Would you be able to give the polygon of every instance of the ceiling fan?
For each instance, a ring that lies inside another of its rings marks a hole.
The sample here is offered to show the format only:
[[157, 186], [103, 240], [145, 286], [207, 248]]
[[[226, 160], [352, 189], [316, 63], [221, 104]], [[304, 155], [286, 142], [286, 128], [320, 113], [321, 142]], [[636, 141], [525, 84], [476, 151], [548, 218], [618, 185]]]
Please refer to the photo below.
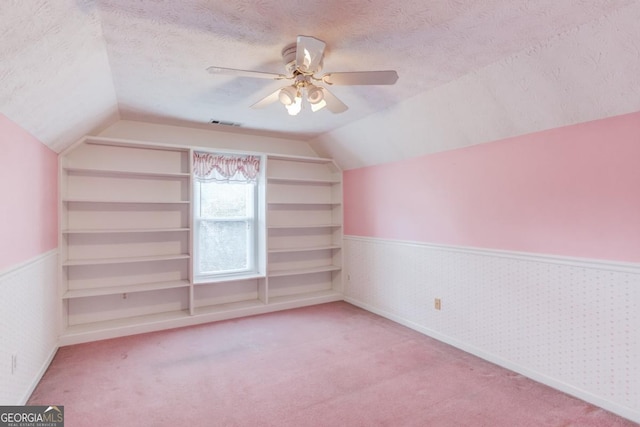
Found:
[[312, 111], [318, 111], [325, 107], [333, 113], [342, 113], [349, 108], [325, 87], [316, 83], [322, 83], [326, 85], [394, 85], [398, 78], [398, 74], [395, 70], [375, 71], [343, 72], [326, 73], [320, 76], [316, 76], [322, 69], [326, 43], [320, 40], [309, 36], [298, 35], [297, 42], [285, 46], [282, 51], [282, 56], [287, 74], [282, 74], [226, 68], [214, 66], [207, 68], [208, 72], [215, 75], [223, 74], [244, 77], [278, 80], [291, 80], [292, 84], [279, 89], [252, 105], [251, 108], [262, 108], [279, 100], [286, 108], [290, 115], [296, 115], [302, 110], [303, 98], [310, 104]]

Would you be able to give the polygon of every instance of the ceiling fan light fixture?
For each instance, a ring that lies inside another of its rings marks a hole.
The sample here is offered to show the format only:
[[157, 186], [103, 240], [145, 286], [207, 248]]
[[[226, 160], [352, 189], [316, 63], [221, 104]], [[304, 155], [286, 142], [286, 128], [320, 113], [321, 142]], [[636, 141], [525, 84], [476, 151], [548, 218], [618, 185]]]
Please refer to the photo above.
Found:
[[298, 96], [298, 89], [294, 86], [289, 86], [282, 88], [279, 92], [278, 98], [281, 103], [286, 106], [289, 106], [295, 103], [296, 99]]
[[307, 90], [307, 99], [311, 105], [317, 104], [323, 101], [324, 99], [324, 94], [322, 88], [314, 85], [310, 84]]
[[[289, 86], [274, 91], [251, 106], [251, 108], [262, 108], [278, 101], [285, 106], [290, 115], [299, 115], [304, 103], [308, 103], [313, 113], [326, 107], [329, 112], [336, 114], [348, 111], [348, 107], [329, 90], [327, 86], [364, 85], [394, 85], [398, 79], [398, 73], [393, 70], [333, 72], [319, 75], [322, 69], [326, 47], [326, 42], [310, 36], [298, 35], [296, 42], [286, 45], [280, 53], [285, 66], [286, 74], [227, 68], [212, 66], [206, 69], [212, 74], [217, 75], [225, 74], [234, 76], [278, 80], [290, 80]], [[319, 82], [323, 86], [317, 86], [311, 82]]]

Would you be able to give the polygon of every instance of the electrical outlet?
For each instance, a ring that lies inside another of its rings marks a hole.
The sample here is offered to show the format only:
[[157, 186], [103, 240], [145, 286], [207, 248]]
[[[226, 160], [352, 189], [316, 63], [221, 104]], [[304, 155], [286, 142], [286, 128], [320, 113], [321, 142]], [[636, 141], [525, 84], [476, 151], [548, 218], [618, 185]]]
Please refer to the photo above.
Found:
[[12, 375], [16, 373], [17, 369], [17, 354], [12, 354], [11, 365], [11, 373]]
[[441, 300], [440, 298], [436, 298], [434, 302], [434, 306], [436, 310], [441, 310], [442, 305], [441, 304]]

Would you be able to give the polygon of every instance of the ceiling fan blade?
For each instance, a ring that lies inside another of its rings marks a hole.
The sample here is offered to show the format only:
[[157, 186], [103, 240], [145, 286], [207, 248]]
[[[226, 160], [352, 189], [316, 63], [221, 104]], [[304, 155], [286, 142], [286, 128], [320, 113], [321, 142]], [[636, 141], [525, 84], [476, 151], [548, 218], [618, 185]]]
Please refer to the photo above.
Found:
[[321, 79], [324, 83], [332, 85], [394, 85], [398, 79], [398, 75], [396, 71], [392, 70], [386, 70], [384, 71], [374, 71], [352, 72], [344, 72], [328, 73], [322, 76]]
[[277, 89], [276, 91], [268, 95], [262, 99], [252, 105], [251, 104], [251, 108], [263, 108], [279, 100], [279, 94], [281, 90], [282, 89]]
[[316, 72], [318, 69], [322, 61], [326, 44], [321, 40], [308, 36], [298, 36], [296, 50], [296, 68], [302, 72]]
[[240, 77], [244, 77], [257, 78], [277, 80], [286, 79], [287, 76], [280, 74], [246, 70], [226, 68], [220, 67], [212, 66], [205, 69], [210, 73], [214, 75], [230, 75]]
[[324, 100], [326, 103], [326, 108], [333, 113], [337, 114], [346, 111], [349, 107], [340, 100], [327, 89], [323, 87], [322, 89], [324, 94]]

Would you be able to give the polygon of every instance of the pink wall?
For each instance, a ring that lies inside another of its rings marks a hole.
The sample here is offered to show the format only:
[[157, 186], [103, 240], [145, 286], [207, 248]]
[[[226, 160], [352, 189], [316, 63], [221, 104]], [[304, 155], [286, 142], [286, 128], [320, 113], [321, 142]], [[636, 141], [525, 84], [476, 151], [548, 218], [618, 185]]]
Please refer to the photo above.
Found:
[[0, 271], [30, 259], [57, 246], [57, 154], [46, 147], [42, 143], [4, 116], [0, 114], [0, 232]]
[[640, 112], [507, 139], [476, 146], [419, 157], [399, 162], [346, 171], [344, 175], [345, 213], [345, 234], [403, 240], [635, 262], [640, 262]]

